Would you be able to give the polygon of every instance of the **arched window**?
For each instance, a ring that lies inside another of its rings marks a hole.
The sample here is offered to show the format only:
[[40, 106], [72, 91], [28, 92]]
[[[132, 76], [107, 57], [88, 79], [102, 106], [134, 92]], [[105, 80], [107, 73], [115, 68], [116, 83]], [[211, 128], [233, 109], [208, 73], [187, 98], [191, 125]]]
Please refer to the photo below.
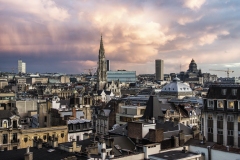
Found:
[[7, 120], [3, 120], [2, 126], [3, 128], [7, 128], [8, 126]]

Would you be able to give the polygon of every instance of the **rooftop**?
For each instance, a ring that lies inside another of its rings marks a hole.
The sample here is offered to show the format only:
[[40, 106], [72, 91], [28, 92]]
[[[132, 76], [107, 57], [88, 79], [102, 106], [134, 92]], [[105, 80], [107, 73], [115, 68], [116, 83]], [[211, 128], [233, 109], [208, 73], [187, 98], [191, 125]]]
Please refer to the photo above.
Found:
[[[34, 148], [30, 148], [30, 152], [33, 152], [33, 159], [36, 160], [44, 160], [48, 159], [55, 160], [65, 159], [64, 158], [73, 156], [76, 154], [67, 152], [57, 149], [57, 148], [50, 150], [50, 148], [44, 148], [40, 149]], [[19, 149], [17, 150], [4, 151], [2, 152], [0, 154], [1, 159], [18, 160], [23, 160], [24, 158], [25, 152], [26, 154], [26, 149]], [[79, 158], [76, 159], [83, 159], [83, 157]]]
[[160, 158], [166, 160], [172, 160], [179, 159], [183, 159], [188, 157], [188, 158], [197, 156], [201, 156], [201, 155], [194, 153], [190, 152], [186, 152], [186, 153], [179, 150], [174, 150], [172, 151], [168, 151], [156, 154], [151, 155], [148, 157], [155, 157]]

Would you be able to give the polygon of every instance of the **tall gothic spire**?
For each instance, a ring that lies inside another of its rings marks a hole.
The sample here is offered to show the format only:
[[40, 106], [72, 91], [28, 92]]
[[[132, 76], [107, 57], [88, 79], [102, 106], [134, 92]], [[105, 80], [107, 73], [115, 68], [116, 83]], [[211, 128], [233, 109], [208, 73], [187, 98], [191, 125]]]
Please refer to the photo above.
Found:
[[99, 90], [102, 90], [103, 89], [105, 85], [107, 80], [106, 73], [107, 70], [105, 56], [105, 52], [103, 44], [102, 36], [101, 34], [100, 46], [99, 50], [98, 63], [98, 70], [97, 74], [98, 72], [97, 78], [98, 76], [97, 81], [98, 81], [97, 85], [97, 89]]
[[104, 51], [103, 41], [102, 38], [102, 33], [101, 35], [100, 46], [100, 50]]

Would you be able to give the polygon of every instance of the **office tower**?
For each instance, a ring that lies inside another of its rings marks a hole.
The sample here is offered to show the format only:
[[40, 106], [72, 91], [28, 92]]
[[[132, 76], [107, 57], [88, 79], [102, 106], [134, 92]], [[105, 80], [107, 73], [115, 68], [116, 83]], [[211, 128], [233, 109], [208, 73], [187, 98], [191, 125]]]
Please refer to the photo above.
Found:
[[106, 60], [107, 66], [107, 71], [110, 71], [110, 60]]
[[156, 59], [158, 60], [155, 60], [155, 79], [158, 80], [164, 80], [164, 61], [160, 59]]
[[23, 60], [18, 60], [18, 72], [21, 73], [26, 73], [26, 63], [24, 62], [21, 61]]

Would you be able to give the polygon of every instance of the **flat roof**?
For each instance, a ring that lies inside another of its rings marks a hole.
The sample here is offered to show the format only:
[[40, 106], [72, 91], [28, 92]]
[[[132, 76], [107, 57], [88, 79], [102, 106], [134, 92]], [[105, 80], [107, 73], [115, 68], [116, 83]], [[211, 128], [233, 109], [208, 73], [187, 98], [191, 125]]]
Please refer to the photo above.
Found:
[[187, 158], [194, 157], [201, 157], [201, 154], [199, 154], [191, 152], [186, 152], [186, 153], [179, 150], [175, 150], [173, 151], [169, 151], [156, 154], [150, 155], [148, 156], [151, 157], [155, 157], [167, 160], [183, 159], [189, 157]]

